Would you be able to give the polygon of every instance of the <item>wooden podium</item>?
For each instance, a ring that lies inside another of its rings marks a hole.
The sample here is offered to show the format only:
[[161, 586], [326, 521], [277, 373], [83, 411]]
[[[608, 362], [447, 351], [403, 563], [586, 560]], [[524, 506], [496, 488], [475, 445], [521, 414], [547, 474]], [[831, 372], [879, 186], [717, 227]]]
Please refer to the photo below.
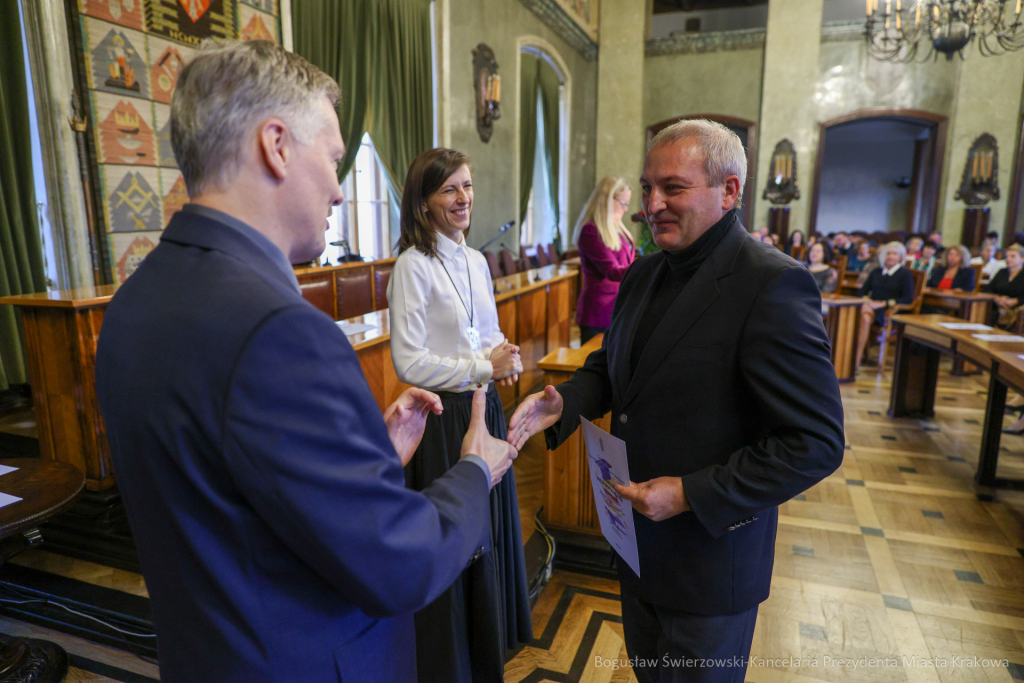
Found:
[[[555, 566], [561, 569], [616, 576], [612, 561], [612, 549], [601, 533], [599, 517], [593, 495], [585, 445], [581, 430], [577, 429], [575, 433], [554, 451], [548, 451], [545, 462], [543, 498], [543, 522], [557, 543]], [[568, 380], [578, 368], [583, 365], [588, 355], [601, 347], [604, 335], [598, 335], [579, 349], [561, 348], [548, 354], [537, 364], [544, 372], [545, 384], [556, 385]], [[598, 427], [610, 432], [611, 418], [610, 412], [595, 422]]]

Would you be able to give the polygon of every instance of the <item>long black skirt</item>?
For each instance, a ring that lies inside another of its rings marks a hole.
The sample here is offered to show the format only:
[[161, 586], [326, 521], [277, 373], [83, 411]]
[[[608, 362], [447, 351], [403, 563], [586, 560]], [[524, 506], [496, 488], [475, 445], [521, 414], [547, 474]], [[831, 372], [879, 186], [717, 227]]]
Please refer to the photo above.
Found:
[[[490, 493], [492, 549], [467, 568], [448, 590], [432, 603], [415, 615], [418, 680], [422, 683], [501, 683], [507, 651], [533, 639], [519, 510], [514, 474], [511, 467]], [[448, 471], [461, 458], [461, 443], [471, 420], [472, 392], [460, 393], [436, 392], [441, 396], [444, 410], [440, 417], [429, 413], [422, 442], [405, 470], [408, 487], [420, 491]], [[505, 440], [507, 429], [499, 396], [492, 383], [487, 395], [486, 423], [492, 436]]]

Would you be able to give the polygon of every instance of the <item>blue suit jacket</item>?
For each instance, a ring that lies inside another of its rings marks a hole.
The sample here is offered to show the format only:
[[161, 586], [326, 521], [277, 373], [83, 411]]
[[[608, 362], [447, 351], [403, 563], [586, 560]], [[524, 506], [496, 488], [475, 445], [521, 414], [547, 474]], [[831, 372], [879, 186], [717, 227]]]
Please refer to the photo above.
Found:
[[124, 498], [150, 596], [159, 643], [161, 678], [167, 683], [415, 681], [415, 647], [411, 613], [432, 601], [457, 578], [475, 554], [490, 550], [489, 477], [475, 463], [461, 462], [421, 494], [405, 489], [402, 466], [351, 345], [330, 318], [303, 300], [290, 276], [245, 233], [208, 217], [180, 212], [173, 217], [158, 246], [116, 294], [106, 312], [96, 354], [97, 392], [106, 423], [119, 488]]

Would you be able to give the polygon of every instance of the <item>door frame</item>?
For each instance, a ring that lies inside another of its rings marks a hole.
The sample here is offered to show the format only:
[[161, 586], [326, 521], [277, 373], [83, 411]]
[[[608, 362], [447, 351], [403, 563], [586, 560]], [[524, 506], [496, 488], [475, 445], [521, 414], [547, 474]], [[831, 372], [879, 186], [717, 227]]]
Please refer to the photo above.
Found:
[[[941, 182], [945, 156], [948, 117], [924, 110], [897, 108], [872, 108], [853, 112], [819, 123], [818, 140], [814, 169], [808, 233], [816, 231], [821, 185], [821, 176], [824, 158], [826, 134], [829, 128], [838, 125], [868, 119], [879, 119], [910, 122], [925, 125], [932, 129], [930, 152], [926, 166], [927, 174], [921, 209], [922, 216], [918, 224], [918, 234], [926, 234], [936, 229], [940, 198], [942, 193]], [[922, 225], [926, 230], [921, 232]]]

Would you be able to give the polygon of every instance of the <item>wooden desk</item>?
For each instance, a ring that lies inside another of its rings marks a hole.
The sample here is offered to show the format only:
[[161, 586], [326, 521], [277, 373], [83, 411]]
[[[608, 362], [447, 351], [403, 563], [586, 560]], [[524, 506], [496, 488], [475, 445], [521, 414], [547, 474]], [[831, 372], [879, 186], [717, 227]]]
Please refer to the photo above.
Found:
[[[555, 538], [558, 545], [557, 566], [567, 569], [610, 572], [611, 548], [602, 535], [591, 483], [585, 445], [580, 428], [556, 449], [546, 452], [543, 493], [543, 520], [547, 529]], [[543, 358], [538, 365], [544, 372], [544, 384], [556, 385], [568, 380], [578, 368], [583, 365], [588, 355], [601, 347], [603, 335], [599, 334], [579, 349], [559, 348]], [[610, 433], [611, 418], [610, 412], [594, 423]]]
[[[119, 286], [108, 286], [1, 298], [0, 304], [15, 304], [21, 314], [39, 432], [42, 458], [72, 464], [85, 474], [88, 491], [103, 491], [115, 485], [109, 446], [95, 391], [95, 362], [96, 346], [106, 307]], [[535, 365], [550, 349], [569, 345], [569, 287], [578, 270], [565, 266], [549, 266], [495, 281], [501, 329], [511, 342], [523, 347], [524, 372], [517, 387], [502, 389], [506, 408], [541, 381], [542, 373]], [[386, 309], [354, 317], [352, 321], [374, 323], [375, 330], [349, 337], [381, 411], [404, 390], [395, 373], [390, 354], [388, 317]], [[336, 274], [356, 266], [377, 268], [375, 264], [348, 264], [333, 268], [299, 270], [300, 283], [307, 274], [333, 276], [334, 287], [350, 284]], [[302, 294], [316, 306], [309, 291], [323, 293], [329, 290], [325, 285], [318, 289], [305, 288]], [[383, 268], [376, 283], [382, 285]]]
[[[925, 288], [923, 305], [942, 308], [950, 311], [950, 315], [956, 316], [965, 321], [988, 324], [992, 304], [996, 295], [977, 292], [955, 292], [933, 288]], [[957, 375], [962, 375], [980, 372], [980, 368], [965, 362], [960, 358], [956, 358], [954, 362], [952, 374]]]
[[[897, 348], [888, 414], [892, 417], [930, 418], [933, 414], [940, 354], [945, 354], [969, 360], [990, 373], [990, 379], [978, 468], [974, 480], [981, 486], [1024, 490], [1024, 480], [1004, 478], [996, 476], [1007, 387], [1024, 393], [1024, 361], [1018, 355], [1024, 353], [1024, 342], [986, 342], [973, 337], [980, 331], [946, 329], [940, 323], [959, 323], [962, 319], [941, 315], [898, 315], [893, 319], [897, 329]], [[982, 333], [1003, 336], [1013, 336], [999, 329], [991, 329]]]
[[859, 311], [865, 300], [859, 297], [850, 297], [836, 294], [822, 296], [823, 310], [827, 305], [827, 310], [824, 314], [826, 330], [828, 334], [832, 351], [832, 360], [838, 380], [843, 383], [855, 381], [856, 349], [856, 335], [860, 317]]
[[[22, 499], [0, 508], [0, 564], [25, 549], [44, 543], [38, 527], [47, 519], [70, 508], [81, 497], [86, 479], [81, 471], [68, 464], [31, 458], [1, 460], [0, 465], [18, 468], [0, 476], [0, 491]], [[0, 645], [0, 660], [3, 664], [2, 679], [6, 681], [35, 681], [39, 683], [57, 683], [64, 680], [68, 667], [67, 653], [58, 645], [49, 641], [6, 637]]]

